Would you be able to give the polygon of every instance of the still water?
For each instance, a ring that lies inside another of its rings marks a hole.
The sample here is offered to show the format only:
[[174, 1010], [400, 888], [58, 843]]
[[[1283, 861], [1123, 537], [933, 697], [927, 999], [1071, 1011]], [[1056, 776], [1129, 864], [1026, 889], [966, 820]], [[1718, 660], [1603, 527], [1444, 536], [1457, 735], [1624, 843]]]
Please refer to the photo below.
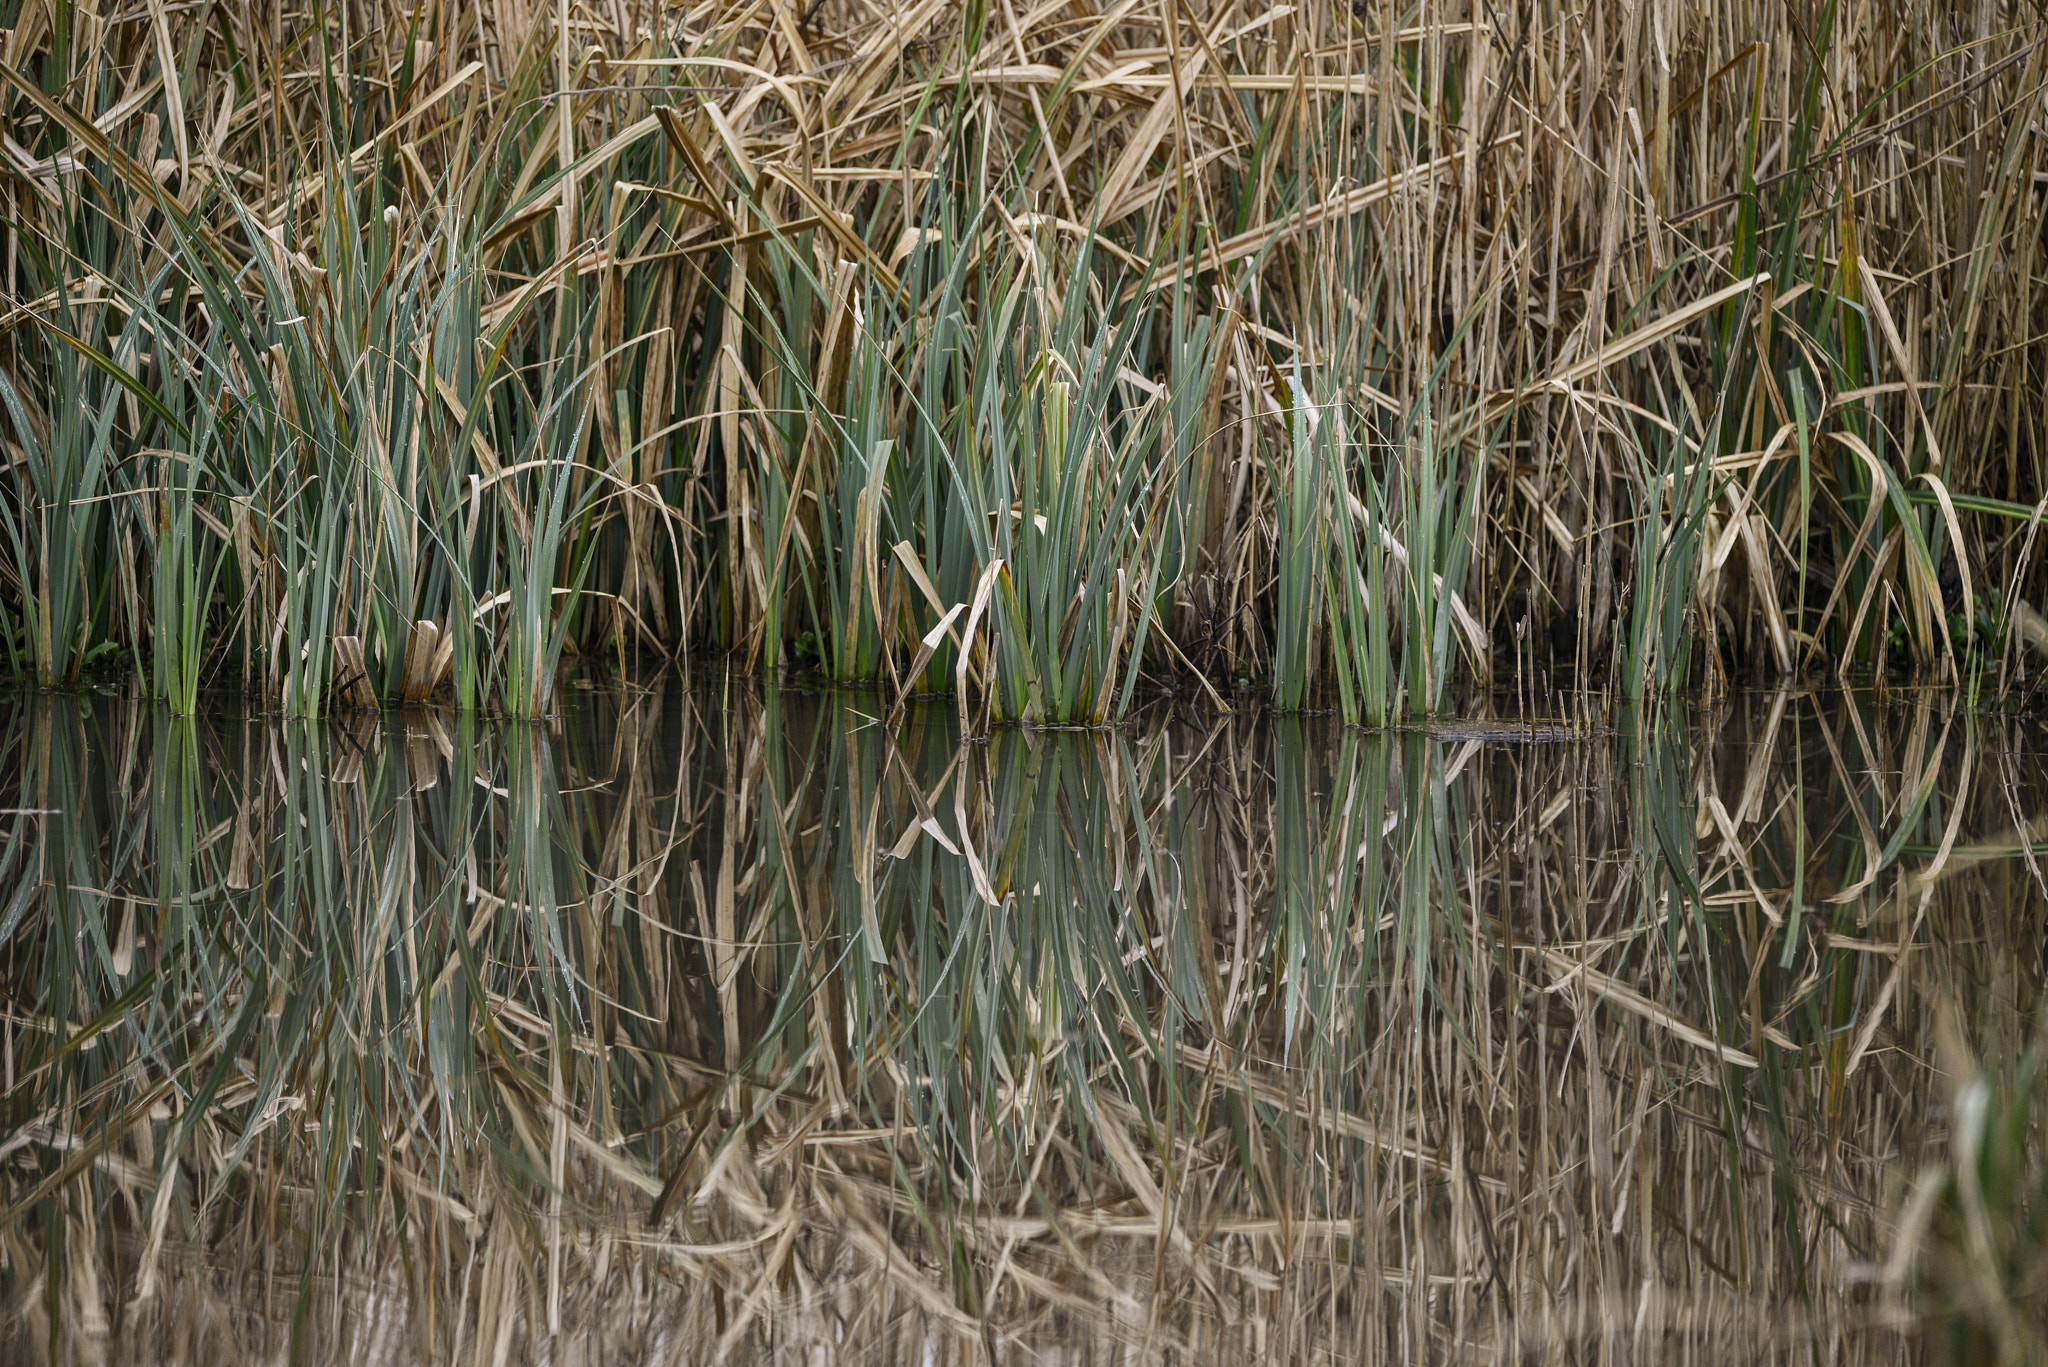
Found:
[[2048, 1262], [2040, 1115], [2027, 1090], [2042, 998], [2048, 727], [1957, 710], [1946, 696], [1775, 695], [1528, 733], [1478, 726], [1373, 735], [1310, 719], [1160, 715], [1110, 733], [1006, 733], [963, 745], [945, 706], [889, 720], [873, 696], [773, 692], [723, 679], [580, 688], [558, 722], [537, 728], [420, 712], [306, 725], [221, 710], [193, 721], [114, 698], [0, 701], [0, 1317], [0, 1361], [86, 1363], [573, 1363], [1902, 1362], [2039, 1353]]

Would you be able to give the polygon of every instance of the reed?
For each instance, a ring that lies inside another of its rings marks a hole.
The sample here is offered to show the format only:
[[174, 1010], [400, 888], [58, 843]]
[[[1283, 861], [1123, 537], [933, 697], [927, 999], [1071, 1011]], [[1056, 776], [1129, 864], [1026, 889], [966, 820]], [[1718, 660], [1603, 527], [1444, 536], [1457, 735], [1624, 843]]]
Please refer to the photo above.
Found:
[[558, 7], [211, 6], [162, 12], [20, 0], [0, 73], [9, 129], [0, 393], [7, 445], [4, 647], [15, 671], [56, 686], [127, 657], [179, 708], [226, 684], [295, 712], [423, 698], [539, 715], [561, 655], [712, 649], [906, 693], [950, 689], [985, 720], [1098, 723], [1125, 716], [1143, 676], [1252, 681], [1283, 702], [1369, 721], [1433, 713], [1452, 683], [1491, 681], [1511, 660], [1649, 697], [1696, 682], [1872, 668], [2017, 683], [2044, 586], [2028, 533], [2041, 508], [2040, 35], [1996, 5], [1962, 18], [1866, 0], [1789, 9], [1727, 1], [1481, 13], [1439, 4], [1266, 15], [1234, 3], [1079, 12], [910, 4], [885, 12], [716, 0], [682, 14], [627, 0], [566, 23]]

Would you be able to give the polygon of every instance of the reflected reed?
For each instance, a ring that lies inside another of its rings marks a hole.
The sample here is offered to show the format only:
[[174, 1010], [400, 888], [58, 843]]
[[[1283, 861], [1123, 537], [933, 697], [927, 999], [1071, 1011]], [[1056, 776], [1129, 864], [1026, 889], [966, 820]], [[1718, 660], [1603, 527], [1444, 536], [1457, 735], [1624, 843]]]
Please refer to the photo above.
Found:
[[1950, 1131], [1954, 1096], [2016, 1097], [2041, 989], [2044, 897], [2035, 846], [2048, 838], [2040, 728], [1863, 695], [1763, 696], [1660, 727], [1539, 741], [1241, 718], [1082, 735], [1007, 731], [963, 747], [951, 708], [913, 710], [892, 731], [872, 697], [781, 694], [725, 681], [593, 690], [547, 729], [410, 712], [331, 725], [169, 714], [127, 701], [23, 700], [0, 723], [0, 979], [6, 1108], [0, 1143], [2, 1355], [47, 1361], [573, 1362], [1476, 1361], [1918, 1361], [1930, 1348], [2040, 1351], [2025, 1224], [1986, 1205]]

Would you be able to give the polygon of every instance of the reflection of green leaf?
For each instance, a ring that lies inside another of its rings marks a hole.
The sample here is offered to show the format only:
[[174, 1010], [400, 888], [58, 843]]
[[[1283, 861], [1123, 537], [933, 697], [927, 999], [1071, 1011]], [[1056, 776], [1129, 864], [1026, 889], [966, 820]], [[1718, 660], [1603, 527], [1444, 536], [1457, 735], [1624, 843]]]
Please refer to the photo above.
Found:
[[[38, 1141], [0, 1175], [21, 1221], [5, 1233], [48, 1253], [54, 1219], [145, 1150], [178, 1230], [207, 1228], [230, 1256], [271, 1201], [300, 1247], [473, 1249], [478, 1232], [538, 1259], [552, 1226], [599, 1234], [659, 1211], [652, 1239], [688, 1238], [717, 1274], [758, 1268], [761, 1219], [801, 1220], [826, 1237], [854, 1227], [840, 1198], [874, 1201], [878, 1229], [980, 1295], [997, 1251], [981, 1222], [1037, 1214], [1089, 1237], [1007, 1226], [1037, 1276], [1154, 1228], [1177, 1260], [1227, 1254], [1264, 1275], [1284, 1256], [1380, 1285], [1389, 1249], [1483, 1285], [1491, 1261], [1444, 1211], [1447, 1181], [1521, 1238], [1511, 1184], [1527, 1172], [1582, 1200], [1596, 1175], [1579, 1156], [1619, 1136], [1675, 1195], [1639, 1207], [1644, 1225], [1587, 1222], [1588, 1264], [1642, 1228], [1748, 1272], [1768, 1295], [1801, 1282], [1801, 1243], [1821, 1223], [1870, 1259], [1892, 1164], [1824, 1168], [1822, 1138], [1894, 1135], [1899, 1103], [1926, 1100], [1929, 1042], [1899, 1017], [1895, 1065], [1827, 1075], [1802, 1050], [1857, 1039], [1873, 957], [1804, 910], [1778, 925], [1728, 907], [1787, 884], [1787, 858], [1834, 867], [1865, 846], [1840, 807], [1868, 796], [1861, 751], [1828, 777], [1777, 758], [1747, 783], [1675, 723], [1622, 740], [1591, 781], [1587, 739], [1527, 747], [1354, 731], [1292, 717], [1191, 756], [1172, 736], [1008, 731], [961, 746], [944, 709], [912, 709], [893, 732], [834, 702], [778, 695], [712, 713], [604, 700], [554, 733], [519, 727], [448, 737], [447, 760], [404, 730], [164, 722], [146, 740], [63, 705], [0, 737], [0, 772], [58, 797], [48, 840], [0, 843], [0, 881], [26, 908], [7, 950], [20, 1019], [94, 1024], [24, 1031], [16, 1102], [98, 1146], [66, 1152]], [[1930, 953], [1975, 953], [1981, 925], [1951, 936], [1955, 905], [1985, 900], [1966, 831], [1929, 903]], [[1742, 833], [1744, 868], [1703, 852], [1696, 815], [1716, 788]], [[50, 776], [18, 760], [29, 738], [68, 737], [73, 768]], [[1802, 700], [1802, 725], [1895, 739], [1881, 717], [1840, 724]], [[1242, 1229], [1292, 1221], [1323, 1231], [1294, 1249]], [[1595, 1068], [1556, 1068], [1559, 1020]], [[1578, 1078], [1630, 1081], [1597, 1112]], [[635, 773], [563, 791], [560, 773]], [[1749, 816], [1735, 791], [1788, 792]], [[1540, 1139], [1515, 1124], [1516, 1108], [1541, 1104]], [[184, 1109], [150, 1129], [158, 1088]], [[137, 926], [153, 962], [130, 984]], [[1986, 1198], [2008, 1201], [2014, 1185], [1991, 1167]], [[1722, 1065], [1739, 1055], [1765, 1064], [1733, 1081]], [[109, 800], [113, 774], [148, 801]]]

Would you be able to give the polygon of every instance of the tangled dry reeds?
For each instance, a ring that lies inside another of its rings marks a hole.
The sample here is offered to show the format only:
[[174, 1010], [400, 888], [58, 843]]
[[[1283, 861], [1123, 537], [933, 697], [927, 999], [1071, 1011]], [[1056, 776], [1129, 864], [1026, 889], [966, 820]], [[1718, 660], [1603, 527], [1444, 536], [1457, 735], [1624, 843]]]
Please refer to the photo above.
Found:
[[1086, 723], [1123, 714], [1142, 675], [1255, 686], [1364, 721], [1432, 711], [1449, 680], [1594, 674], [1633, 694], [1735, 674], [1897, 666], [2001, 681], [2041, 595], [2043, 35], [2027, 7], [1852, 0], [1298, 5], [727, 0], [413, 5], [381, 0], [179, 6], [17, 0], [0, 46], [5, 291], [2, 642], [16, 670], [59, 685], [125, 656], [184, 711], [205, 683], [233, 684], [294, 711], [433, 694], [528, 715], [544, 712], [560, 654], [726, 648], [753, 665], [960, 695], [964, 717]]

